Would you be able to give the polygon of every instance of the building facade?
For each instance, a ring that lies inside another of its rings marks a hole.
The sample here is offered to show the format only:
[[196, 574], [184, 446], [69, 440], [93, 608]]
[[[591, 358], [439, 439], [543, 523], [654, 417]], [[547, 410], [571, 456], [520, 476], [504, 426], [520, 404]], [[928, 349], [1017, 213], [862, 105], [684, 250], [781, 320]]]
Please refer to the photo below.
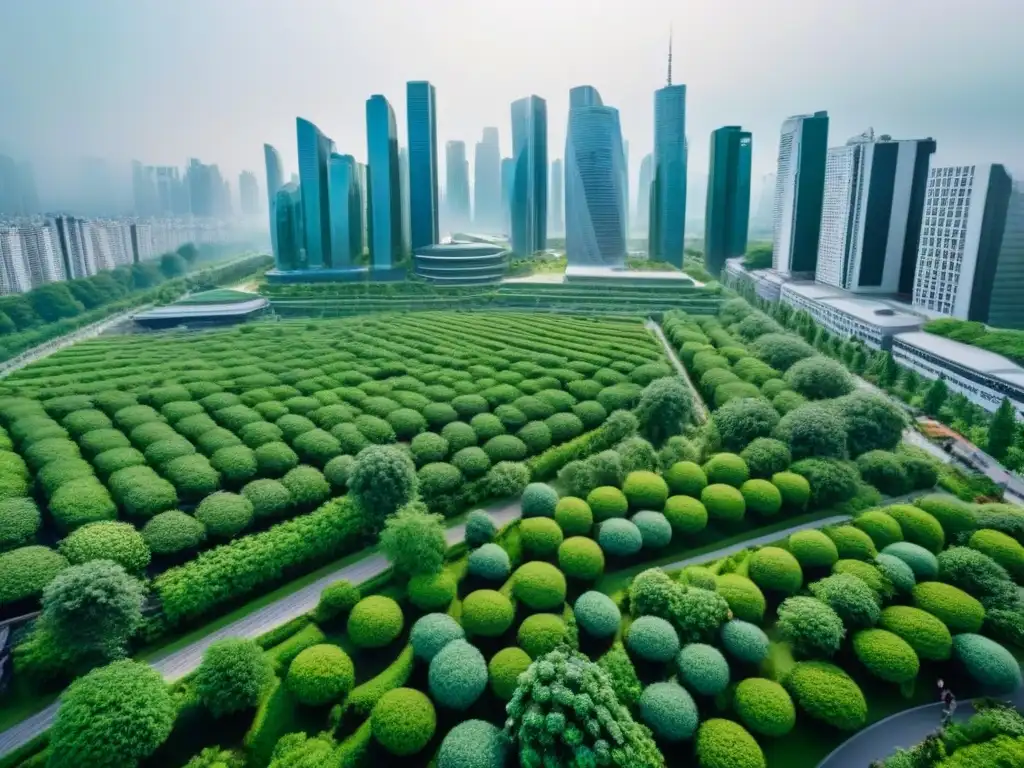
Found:
[[426, 81], [407, 82], [407, 120], [409, 155], [410, 221], [411, 246], [413, 250], [439, 242], [438, 166], [436, 128], [436, 98], [434, 85]]
[[278, 260], [278, 253], [277, 236], [278, 232], [274, 205], [278, 191], [283, 187], [285, 182], [283, 166], [280, 154], [272, 145], [264, 144], [264, 152], [269, 221], [270, 225], [272, 252], [276, 264]]
[[816, 265], [824, 186], [828, 130], [828, 114], [823, 110], [810, 115], [800, 115], [788, 118], [781, 128], [773, 209], [773, 269], [784, 274], [813, 275]]
[[240, 210], [243, 215], [252, 216], [260, 213], [258, 184], [255, 173], [248, 171], [243, 171], [239, 177], [239, 186]]
[[512, 158], [502, 158], [500, 166], [501, 200], [503, 230], [508, 236], [511, 241], [511, 211], [514, 177], [515, 179], [515, 160]]
[[895, 294], [911, 283], [916, 261], [930, 157], [937, 147], [933, 139], [895, 141], [885, 135], [878, 138], [870, 131], [848, 141], [846, 145], [828, 149], [820, 231], [815, 278], [820, 282], [857, 293]]
[[501, 160], [498, 129], [494, 127], [484, 127], [482, 136], [482, 140], [476, 144], [474, 162], [474, 203], [473, 218], [474, 226], [478, 231], [490, 234], [500, 233], [504, 227], [504, 218], [502, 214]]
[[512, 252], [522, 256], [545, 250], [547, 245], [548, 188], [547, 104], [545, 100], [535, 95], [514, 101], [511, 106], [513, 151], [509, 196]]
[[652, 189], [650, 200], [649, 253], [651, 258], [681, 267], [683, 261], [687, 191], [687, 150], [685, 130], [686, 102], [686, 85], [670, 85], [655, 91], [654, 116], [655, 133], [654, 138]]
[[549, 220], [549, 234], [562, 234], [564, 230], [564, 216], [563, 212], [564, 202], [564, 175], [563, 162], [560, 158], [551, 162], [550, 188], [550, 206], [551, 214]]
[[27, 267], [21, 234], [17, 227], [8, 227], [0, 226], [0, 295], [22, 293], [32, 288], [31, 277]]
[[[996, 306], [1001, 326], [1024, 328], [1024, 304], [1021, 300], [1021, 284], [1011, 282], [1021, 274], [1023, 254], [1019, 246], [1020, 231], [1019, 198], [1015, 200], [1015, 216], [1009, 216], [1011, 198], [1016, 197], [1010, 176], [1001, 164], [936, 167], [929, 174], [913, 292], [913, 305], [961, 319], [989, 322], [991, 307]], [[1007, 252], [1002, 251], [1008, 222], [1019, 231], [1010, 233]]]
[[311, 269], [330, 267], [332, 263], [330, 247], [331, 234], [330, 227], [330, 208], [328, 188], [328, 168], [333, 142], [311, 122], [302, 118], [297, 118], [296, 125], [297, 130], [298, 160], [303, 216], [306, 266]]
[[743, 255], [746, 251], [749, 219], [752, 143], [751, 133], [736, 126], [727, 126], [711, 132], [710, 162], [706, 203], [704, 248], [707, 269], [714, 275], [719, 275], [727, 259]]
[[332, 266], [337, 269], [346, 269], [358, 265], [363, 249], [362, 230], [362, 202], [360, 192], [359, 165], [351, 155], [342, 155], [332, 153], [329, 163], [329, 188]]
[[24, 257], [29, 273], [32, 287], [37, 287], [46, 283], [66, 280], [68, 276], [65, 268], [59, 240], [54, 228], [49, 225], [31, 225], [21, 228], [22, 245]]
[[445, 198], [448, 215], [448, 225], [453, 233], [468, 228], [471, 222], [469, 171], [465, 141], [447, 141], [446, 146], [446, 194]]
[[276, 230], [277, 251], [275, 255], [275, 267], [281, 271], [289, 271], [299, 269], [305, 262], [301, 189], [297, 183], [289, 182], [278, 190], [272, 207], [275, 213], [274, 225]]
[[570, 105], [565, 155], [566, 167], [565, 200], [566, 230], [566, 253], [569, 266], [592, 266], [615, 267], [623, 266], [626, 258], [626, 217], [623, 144], [618, 110], [604, 105], [597, 90], [589, 85], [570, 89]]
[[648, 232], [650, 224], [650, 200], [653, 172], [653, 153], [648, 153], [642, 160], [640, 165], [637, 195], [636, 214], [632, 227], [634, 231]]
[[369, 220], [368, 233], [371, 268], [376, 269], [390, 269], [401, 258], [403, 251], [401, 186], [398, 151], [398, 140], [395, 116], [390, 104], [383, 95], [374, 95], [367, 101], [368, 173]]

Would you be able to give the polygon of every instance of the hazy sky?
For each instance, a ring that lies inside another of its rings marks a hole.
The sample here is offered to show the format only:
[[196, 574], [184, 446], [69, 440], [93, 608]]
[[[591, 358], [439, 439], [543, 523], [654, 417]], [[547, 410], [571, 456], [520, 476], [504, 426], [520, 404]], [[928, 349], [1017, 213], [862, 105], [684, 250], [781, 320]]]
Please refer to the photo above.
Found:
[[335, 140], [339, 150], [366, 160], [365, 101], [373, 93], [385, 93], [394, 108], [405, 145], [405, 81], [428, 78], [437, 87], [439, 156], [447, 139], [463, 139], [471, 149], [485, 125], [500, 127], [503, 154], [510, 154], [510, 101], [533, 92], [548, 100], [550, 159], [563, 155], [569, 87], [585, 83], [597, 86], [607, 104], [619, 108], [634, 182], [642, 156], [652, 149], [653, 91], [665, 82], [668, 27], [674, 27], [674, 80], [688, 85], [687, 119], [691, 177], [707, 173], [709, 132], [719, 126], [738, 123], [754, 132], [754, 176], [774, 170], [780, 122], [788, 115], [825, 109], [831, 114], [830, 145], [837, 145], [868, 127], [906, 139], [932, 135], [938, 142], [937, 164], [999, 161], [1024, 176], [1024, 0], [405, 0], [0, 0], [0, 150], [37, 159], [94, 155], [182, 166], [189, 155], [220, 164], [235, 187], [239, 170], [254, 169], [263, 181], [262, 143], [279, 147], [289, 172], [295, 170], [295, 115], [310, 119]]

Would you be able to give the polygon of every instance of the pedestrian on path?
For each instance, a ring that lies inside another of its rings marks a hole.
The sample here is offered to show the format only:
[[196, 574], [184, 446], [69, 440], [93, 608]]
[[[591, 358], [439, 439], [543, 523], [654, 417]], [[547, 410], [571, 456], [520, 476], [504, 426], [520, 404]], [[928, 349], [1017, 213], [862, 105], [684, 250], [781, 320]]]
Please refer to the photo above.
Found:
[[957, 705], [956, 699], [951, 689], [945, 685], [944, 680], [940, 678], [938, 681], [938, 686], [940, 695], [940, 699], [943, 704], [941, 723], [942, 728], [947, 726], [951, 721], [956, 709]]

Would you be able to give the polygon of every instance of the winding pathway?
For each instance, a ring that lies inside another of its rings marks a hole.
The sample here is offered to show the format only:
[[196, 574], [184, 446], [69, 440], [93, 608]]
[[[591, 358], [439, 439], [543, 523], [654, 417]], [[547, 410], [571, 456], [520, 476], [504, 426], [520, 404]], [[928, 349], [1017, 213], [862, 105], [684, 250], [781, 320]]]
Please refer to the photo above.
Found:
[[705, 423], [709, 416], [707, 407], [684, 366], [678, 357], [674, 349], [665, 336], [660, 324], [648, 318], [645, 322], [645, 326], [657, 337], [670, 361], [680, 375], [688, 385], [693, 393], [694, 397], [695, 412], [699, 423]]

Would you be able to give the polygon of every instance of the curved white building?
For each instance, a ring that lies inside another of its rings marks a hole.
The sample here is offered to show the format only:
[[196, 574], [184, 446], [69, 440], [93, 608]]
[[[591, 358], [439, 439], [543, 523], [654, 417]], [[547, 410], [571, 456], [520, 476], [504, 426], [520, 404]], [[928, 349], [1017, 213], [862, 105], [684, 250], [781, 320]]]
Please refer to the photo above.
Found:
[[625, 158], [618, 110], [604, 105], [597, 90], [589, 85], [570, 89], [570, 106], [565, 157], [565, 218], [567, 259], [571, 266], [621, 266], [625, 263], [627, 248], [626, 230], [627, 206], [625, 184]]

